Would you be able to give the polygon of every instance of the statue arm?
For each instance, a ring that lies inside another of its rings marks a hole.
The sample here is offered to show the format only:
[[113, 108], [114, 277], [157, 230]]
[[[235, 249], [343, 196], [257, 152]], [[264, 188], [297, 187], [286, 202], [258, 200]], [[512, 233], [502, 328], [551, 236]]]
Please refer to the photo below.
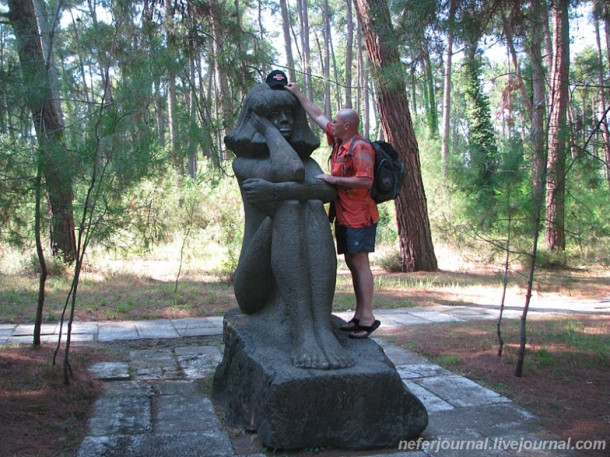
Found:
[[302, 181], [304, 177], [304, 170], [302, 161], [296, 152], [274, 124], [268, 119], [255, 113], [251, 113], [251, 119], [252, 123], [265, 138], [269, 151], [272, 168], [272, 173], [276, 176], [278, 181], [285, 181], [289, 180], [298, 181]]

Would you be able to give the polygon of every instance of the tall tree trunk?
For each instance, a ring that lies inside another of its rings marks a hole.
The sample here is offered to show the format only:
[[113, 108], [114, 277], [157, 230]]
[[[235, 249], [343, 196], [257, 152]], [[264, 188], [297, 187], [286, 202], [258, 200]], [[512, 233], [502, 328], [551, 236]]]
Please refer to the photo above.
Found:
[[65, 261], [71, 263], [75, 260], [76, 248], [73, 213], [73, 202], [72, 180], [70, 163], [63, 141], [63, 120], [55, 107], [47, 66], [45, 61], [38, 29], [33, 0], [8, 0], [9, 10], [8, 17], [15, 32], [23, 79], [26, 90], [25, 102], [32, 114], [38, 141], [42, 165], [52, 212], [52, 246], [54, 255], [61, 252]]
[[401, 157], [405, 164], [406, 173], [404, 185], [396, 203], [396, 210], [401, 253], [401, 266], [403, 271], [436, 271], [438, 267], [432, 242], [417, 142], [406, 97], [405, 72], [401, 62], [392, 26], [389, 9], [385, 0], [356, 0], [357, 9], [362, 23], [367, 50], [371, 61], [373, 80], [375, 84], [378, 108], [384, 137], [400, 151]]
[[332, 40], [330, 22], [330, 18], [328, 0], [322, 0], [322, 7], [323, 29], [323, 37], [324, 41], [323, 46], [323, 65], [324, 87], [324, 110], [327, 117], [332, 119], [331, 106], [330, 79], [330, 43]]
[[428, 42], [424, 42], [422, 46], [424, 70], [425, 75], [424, 80], [424, 85], [428, 94], [427, 99], [427, 118], [429, 134], [431, 138], [436, 138], [438, 135], [438, 115], [436, 101], [434, 78]]
[[543, 200], [544, 188], [541, 182], [544, 178], [546, 163], [544, 124], [546, 111], [546, 92], [545, 85], [546, 81], [542, 55], [543, 37], [543, 28], [541, 22], [545, 20], [541, 12], [541, 3], [545, 0], [532, 0], [532, 13], [530, 41], [530, 45], [527, 49], [532, 67], [532, 83], [531, 134], [532, 151], [531, 164], [531, 183], [533, 191], [533, 200], [536, 205], [541, 205]]
[[547, 246], [550, 251], [557, 250], [565, 250], [565, 169], [566, 151], [568, 139], [567, 117], [569, 88], [568, 84], [569, 68], [569, 37], [568, 0], [557, 0], [553, 5], [554, 37], [553, 62], [551, 96], [551, 108], [549, 127], [549, 153], [548, 160], [546, 205], [547, 211], [546, 219], [547, 223], [545, 235]]
[[606, 178], [610, 186], [610, 129], [608, 123], [610, 117], [606, 112], [606, 101], [604, 87], [604, 64], [599, 25], [597, 18], [594, 18], [596, 42], [598, 62], [598, 68], [599, 96], [600, 127], [602, 132], [603, 144], [605, 153], [606, 173]]
[[189, 81], [187, 95], [187, 107], [189, 114], [190, 127], [187, 142], [188, 140], [187, 173], [191, 178], [195, 178], [197, 173], [197, 141], [194, 132], [198, 131], [197, 120], [197, 109], [196, 111], [197, 97], [196, 72], [196, 60], [198, 55], [196, 41], [193, 36], [189, 41], [188, 45], [189, 53], [188, 57], [189, 59], [188, 65], [189, 77]]
[[59, 75], [54, 62], [54, 54], [52, 51], [55, 26], [59, 23], [59, 6], [55, 8], [55, 14], [49, 15], [46, 4], [43, 0], [35, 0], [34, 4], [38, 21], [38, 25], [40, 33], [43, 52], [43, 57], [47, 67], [50, 86], [54, 105], [59, 117], [63, 120], [63, 115], [59, 93]]
[[456, 0], [450, 0], [450, 8], [448, 21], [447, 42], [444, 81], [443, 104], [443, 110], [441, 148], [441, 165], [443, 177], [447, 177], [447, 165], [449, 154], [450, 120], [451, 110], [451, 89], [452, 67], [453, 41], [453, 24], [455, 16], [456, 4]]
[[290, 22], [287, 3], [287, 0], [280, 0], [280, 5], [282, 21], [282, 26], [285, 52], [286, 56], [288, 69], [288, 73], [290, 81], [296, 81], [296, 76], [294, 58], [292, 52], [292, 47], [290, 33]]
[[[229, 76], [225, 70], [226, 66], [224, 62], [225, 57], [224, 52], [225, 34], [226, 30], [223, 26], [223, 3], [213, 0], [210, 4], [209, 14], [212, 31], [213, 44], [214, 72], [216, 80], [216, 98], [217, 108], [221, 117], [223, 124], [222, 132], [219, 132], [220, 136], [220, 140], [232, 130], [233, 107], [232, 98], [229, 88]], [[219, 144], [221, 148], [223, 143], [221, 140]], [[221, 153], [221, 163], [223, 159]]]
[[297, 0], [297, 6], [299, 19], [302, 56], [302, 67], [304, 71], [305, 83], [305, 94], [308, 99], [312, 100], [314, 99], [313, 94], [311, 62], [311, 57], [309, 37], [308, 6], [306, 0]]
[[[177, 125], [176, 110], [177, 103], [176, 88], [176, 76], [173, 70], [169, 69], [167, 77], [167, 112], [169, 132], [169, 141], [170, 153], [174, 163], [179, 171], [183, 173], [183, 163], [182, 156], [178, 151]], [[174, 31], [174, 13], [173, 0], [165, 0], [166, 18], [166, 36], [168, 48], [172, 54], [177, 53], [176, 39]]]
[[352, 6], [352, 0], [346, 0], [346, 20], [347, 24], [346, 37], [345, 60], [345, 108], [353, 108], [352, 95], [352, 74], [353, 52], [353, 40], [354, 30]]

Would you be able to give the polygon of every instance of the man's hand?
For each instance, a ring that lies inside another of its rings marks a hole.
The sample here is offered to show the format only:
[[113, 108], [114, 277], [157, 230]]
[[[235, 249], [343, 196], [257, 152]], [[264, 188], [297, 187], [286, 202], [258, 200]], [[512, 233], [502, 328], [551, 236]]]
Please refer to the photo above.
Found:
[[339, 187], [356, 189], [357, 188], [364, 188], [368, 189], [372, 187], [373, 181], [370, 177], [359, 177], [355, 176], [351, 177], [345, 177], [335, 176], [327, 174], [321, 174], [316, 176], [317, 178], [326, 182], [331, 185]]
[[297, 97], [302, 94], [301, 93], [300, 88], [297, 83], [291, 82], [285, 86], [284, 85], [285, 89], [292, 93]]
[[335, 185], [335, 177], [329, 174], [320, 174], [315, 177], [331, 185]]
[[284, 88], [293, 94], [301, 104], [303, 108], [316, 124], [320, 126], [322, 129], [326, 129], [327, 125], [330, 121], [323, 112], [323, 111], [314, 105], [313, 102], [306, 98], [302, 93], [299, 86], [296, 83], [290, 82]]

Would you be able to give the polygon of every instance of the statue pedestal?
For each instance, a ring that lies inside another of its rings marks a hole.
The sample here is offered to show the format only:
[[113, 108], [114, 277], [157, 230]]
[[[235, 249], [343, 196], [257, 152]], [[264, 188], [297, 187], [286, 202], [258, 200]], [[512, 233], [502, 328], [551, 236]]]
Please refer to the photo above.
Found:
[[417, 437], [427, 427], [428, 417], [424, 406], [404, 385], [393, 365], [378, 344], [371, 340], [353, 340], [337, 328], [344, 321], [333, 316], [333, 324], [338, 340], [349, 352], [356, 362], [354, 367], [336, 370], [308, 370], [294, 367], [290, 360], [290, 334], [285, 330], [287, 321], [279, 323], [264, 316], [245, 316], [235, 309], [225, 315], [224, 326], [225, 350], [223, 360], [216, 370], [213, 388], [213, 396], [225, 410], [225, 419], [230, 426], [241, 426], [250, 431], [256, 431], [261, 442], [268, 447], [285, 450], [329, 446], [334, 448], [356, 450], [395, 446], [399, 441]]

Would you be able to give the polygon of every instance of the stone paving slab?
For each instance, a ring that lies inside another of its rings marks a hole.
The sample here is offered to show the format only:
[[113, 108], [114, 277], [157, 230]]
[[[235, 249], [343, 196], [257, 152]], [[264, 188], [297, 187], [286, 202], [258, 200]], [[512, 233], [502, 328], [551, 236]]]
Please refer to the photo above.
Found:
[[491, 390], [481, 386], [473, 381], [458, 375], [451, 375], [447, 376], [437, 376], [413, 379], [412, 381], [424, 388], [433, 392], [438, 396], [450, 404], [456, 407], [468, 407], [485, 405], [495, 403], [509, 402], [510, 400]]
[[[34, 331], [34, 324], [18, 324], [15, 328], [12, 334], [15, 336], [26, 336], [33, 335]], [[52, 335], [57, 333], [59, 324], [57, 323], [43, 323], [41, 326], [41, 335]], [[63, 328], [67, 328], [66, 326]]]
[[13, 324], [0, 324], [0, 337], [8, 336], [13, 335], [14, 330], [16, 326]]
[[[154, 397], [153, 408], [155, 412], [153, 425], [155, 433], [200, 432], [219, 430], [222, 428], [221, 424], [215, 413], [210, 399], [198, 393], [190, 393], [178, 390], [175, 395], [163, 395]], [[189, 386], [184, 386], [184, 390], [188, 390]]]
[[427, 321], [436, 323], [451, 322], [460, 322], [464, 320], [449, 314], [432, 311], [418, 311], [409, 313], [413, 316], [421, 318]]
[[181, 368], [173, 354], [171, 349], [162, 348], [160, 349], [149, 349], [133, 351], [130, 352], [130, 366], [138, 379], [148, 380], [171, 379], [182, 379], [182, 373]]
[[92, 416], [89, 421], [89, 435], [94, 436], [125, 435], [136, 435], [141, 433], [152, 432], [152, 421], [151, 404], [148, 391], [145, 387], [140, 389], [131, 389], [130, 394], [116, 395], [103, 395], [98, 399], [94, 405]]
[[198, 379], [206, 376], [213, 371], [222, 359], [223, 348], [220, 346], [196, 346], [180, 347], [175, 349], [175, 355], [185, 375], [188, 379]]
[[123, 362], [100, 362], [91, 366], [88, 370], [94, 379], [105, 381], [130, 380], [129, 364]]
[[212, 432], [186, 432], [175, 434], [160, 433], [156, 434], [116, 435], [97, 437], [88, 437], [84, 440], [78, 453], [77, 457], [168, 457], [231, 457], [235, 455], [232, 449], [228, 436], [218, 431]]
[[427, 324], [431, 322], [422, 317], [409, 314], [393, 314], [388, 315], [380, 313], [376, 313], [376, 318], [381, 321], [382, 326], [386, 327], [390, 327], [410, 325]]
[[81, 322], [77, 321], [72, 323], [72, 334], [93, 334], [97, 335], [98, 331], [98, 322]]
[[222, 334], [222, 318], [210, 317], [204, 318], [191, 318], [176, 320], [172, 320], [172, 324], [173, 324], [180, 336], [186, 337], [193, 336], [201, 336], [218, 335]]
[[134, 321], [125, 321], [123, 322], [102, 322], [98, 324], [98, 340], [103, 342], [106, 341], [139, 339], [140, 337], [137, 331], [136, 326]]
[[[71, 342], [76, 342], [89, 343], [95, 341], [95, 335], [86, 333], [80, 334], [76, 334], [72, 333], [70, 338]], [[41, 342], [46, 343], [54, 343], [56, 344], [59, 338], [59, 334], [50, 334], [46, 335], [41, 335]], [[67, 334], [63, 331], [61, 338], [62, 343], [65, 343], [67, 340]], [[30, 340], [32, 339], [32, 336], [29, 336]]]
[[445, 369], [438, 365], [431, 363], [412, 363], [414, 364], [397, 365], [397, 370], [402, 379], [411, 379], [429, 377], [448, 376], [452, 374], [450, 371]]
[[137, 322], [135, 326], [140, 337], [145, 339], [152, 338], [178, 338], [180, 335], [172, 323], [168, 318], [167, 320], [154, 320]]
[[410, 391], [422, 401], [428, 412], [430, 414], [440, 411], [446, 411], [456, 409], [451, 405], [430, 391], [411, 381], [403, 379], [403, 382]]

